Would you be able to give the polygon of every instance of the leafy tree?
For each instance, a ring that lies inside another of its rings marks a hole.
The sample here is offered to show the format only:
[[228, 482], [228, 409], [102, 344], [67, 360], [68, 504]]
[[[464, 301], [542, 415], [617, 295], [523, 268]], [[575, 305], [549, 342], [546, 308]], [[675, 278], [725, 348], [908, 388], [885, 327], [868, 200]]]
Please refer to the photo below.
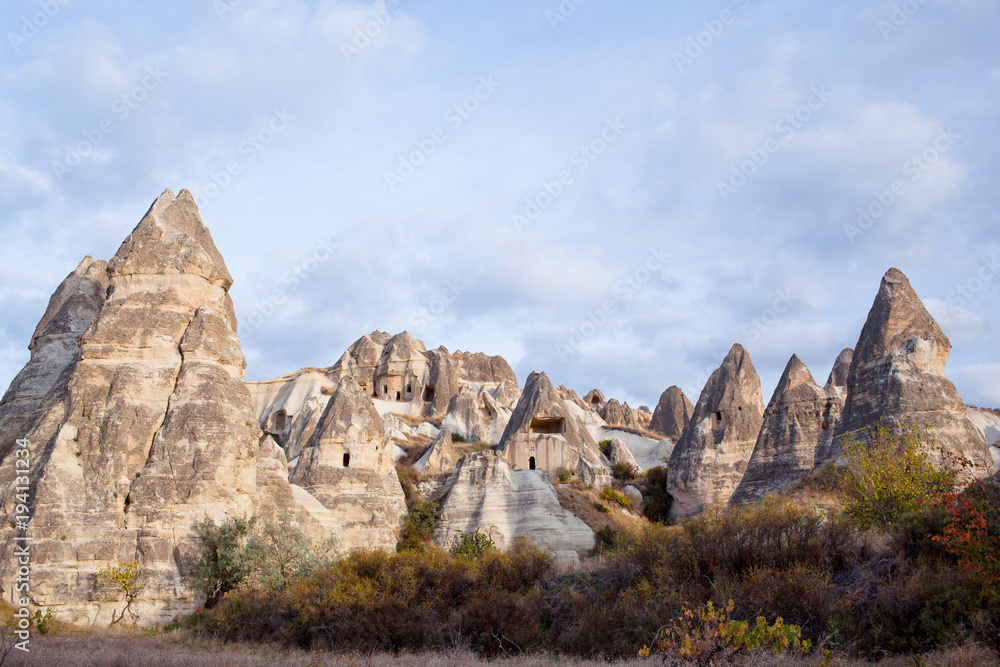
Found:
[[844, 512], [862, 529], [871, 529], [889, 526], [902, 514], [916, 510], [920, 505], [935, 496], [951, 490], [955, 477], [955, 472], [937, 469], [929, 459], [923, 439], [917, 428], [900, 426], [895, 429], [881, 419], [876, 425], [868, 429], [858, 438], [851, 437], [844, 444], [845, 465], [838, 471], [840, 486], [847, 502]]
[[195, 582], [206, 597], [206, 608], [213, 608], [225, 594], [241, 585], [254, 569], [258, 567], [259, 552], [249, 545], [257, 519], [230, 518], [218, 525], [212, 518], [207, 518], [195, 529], [202, 542], [200, 556], [195, 566], [194, 573]]
[[[115, 625], [124, 619], [126, 612], [132, 617], [134, 623], [137, 619], [137, 615], [132, 612], [131, 606], [139, 592], [136, 582], [138, 570], [138, 561], [118, 562], [108, 565], [95, 573], [98, 585], [112, 587], [115, 591], [115, 595], [124, 594], [125, 605], [119, 616], [113, 609], [111, 625]], [[46, 622], [51, 618], [50, 614], [44, 618]], [[47, 633], [47, 629], [41, 633]]]
[[428, 542], [432, 539], [434, 531], [438, 522], [440, 509], [438, 503], [418, 500], [404, 518], [401, 533], [401, 538], [397, 546], [397, 551], [424, 551]]
[[643, 511], [648, 520], [666, 523], [668, 518], [673, 499], [666, 489], [667, 471], [666, 467], [656, 466], [646, 471], [646, 494], [643, 500]]
[[941, 499], [946, 511], [946, 519], [943, 535], [931, 538], [943, 544], [946, 550], [958, 557], [961, 565], [980, 574], [994, 587], [1000, 585], [1000, 488], [997, 481], [989, 479], [973, 485], [960, 494], [944, 494]]

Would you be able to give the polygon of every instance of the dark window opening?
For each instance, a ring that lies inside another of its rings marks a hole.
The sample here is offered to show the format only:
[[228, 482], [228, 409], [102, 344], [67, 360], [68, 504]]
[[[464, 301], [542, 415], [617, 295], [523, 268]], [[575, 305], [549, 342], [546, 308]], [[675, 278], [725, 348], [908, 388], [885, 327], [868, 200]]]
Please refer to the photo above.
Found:
[[533, 418], [529, 425], [529, 433], [552, 434], [564, 433], [566, 431], [565, 418]]
[[715, 417], [717, 422], [721, 422], [722, 420], [722, 415], [721, 411], [716, 411], [715, 413]]
[[395, 398], [398, 402], [401, 398], [401, 395], [399, 391], [396, 391], [395, 394]]
[[434, 401], [435, 391], [434, 385], [427, 385], [424, 387], [423, 398], [424, 401]]
[[596, 396], [595, 396], [591, 399], [591, 403], [594, 404], [598, 404], [599, 402], [599, 398]]
[[283, 431], [285, 429], [287, 422], [287, 414], [284, 410], [280, 410], [275, 414], [274, 425], [275, 430], [279, 431]]
[[407, 384], [406, 388], [406, 392], [407, 394], [411, 394], [412, 392], [412, 386], [411, 384]]
[[388, 395], [388, 389], [386, 385], [383, 385], [383, 395]]
[[826, 431], [829, 427], [829, 421], [825, 419], [822, 422], [821, 428]]
[[343, 467], [347, 468], [348, 466], [349, 468], [350, 458], [350, 454], [346, 452], [343, 456]]
[[536, 464], [535, 457], [530, 457], [529, 460], [529, 469], [531, 470], [535, 470], [536, 468]]

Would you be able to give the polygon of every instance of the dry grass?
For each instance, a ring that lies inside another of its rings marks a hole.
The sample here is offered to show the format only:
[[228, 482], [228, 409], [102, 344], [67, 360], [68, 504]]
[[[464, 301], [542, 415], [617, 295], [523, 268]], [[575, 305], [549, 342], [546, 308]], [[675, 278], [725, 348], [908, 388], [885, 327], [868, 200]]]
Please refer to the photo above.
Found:
[[[647, 519], [634, 513], [626, 511], [613, 502], [601, 500], [599, 491], [573, 483], [554, 484], [561, 506], [582, 520], [595, 532], [608, 527], [616, 531], [624, 529], [635, 530], [640, 530], [649, 523]], [[609, 512], [605, 513], [601, 512], [595, 508], [595, 502], [599, 502], [608, 508]]]
[[666, 437], [665, 435], [645, 429], [640, 429], [623, 426], [608, 426], [607, 429], [622, 431], [649, 439], [659, 441]]
[[[451, 667], [495, 665], [499, 667], [596, 667], [613, 664], [623, 667], [650, 667], [663, 664], [659, 657], [628, 659], [615, 663], [575, 658], [558, 658], [544, 655], [516, 656], [500, 660], [488, 661], [464, 650], [399, 655], [373, 654], [316, 653], [257, 644], [224, 644], [219, 641], [188, 636], [181, 632], [159, 637], [143, 637], [118, 633], [97, 632], [88, 635], [48, 636], [33, 637], [30, 644], [31, 654], [14, 651], [12, 665], [50, 665], [58, 667], [236, 667]], [[923, 655], [923, 664], [927, 667], [966, 667], [999, 665], [996, 654], [981, 646], [969, 644]], [[748, 658], [747, 667], [813, 667], [822, 664], [822, 654], [799, 657], [762, 653]], [[831, 667], [907, 667], [914, 664], [909, 656], [899, 656], [873, 663], [837, 655], [830, 663]]]
[[430, 419], [425, 417], [406, 414], [402, 414], [392, 413], [392, 415], [411, 428], [416, 428], [425, 422], [429, 422], [437, 428], [441, 427], [442, 419]]
[[839, 489], [834, 462], [828, 461], [815, 469], [779, 494], [781, 496], [808, 507], [839, 509], [843, 507], [843, 496]]

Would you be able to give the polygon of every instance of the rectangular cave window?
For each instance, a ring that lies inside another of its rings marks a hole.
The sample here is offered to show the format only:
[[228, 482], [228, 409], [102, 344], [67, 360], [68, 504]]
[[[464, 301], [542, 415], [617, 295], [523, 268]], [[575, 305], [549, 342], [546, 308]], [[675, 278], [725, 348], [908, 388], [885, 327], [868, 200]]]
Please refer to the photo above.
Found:
[[397, 401], [401, 400], [401, 393], [400, 391], [396, 391], [395, 394], [395, 400]]
[[529, 469], [531, 470], [535, 470], [536, 468], [536, 462], [535, 457], [530, 457], [529, 460]]
[[279, 431], [283, 431], [285, 429], [287, 422], [287, 413], [283, 410], [279, 410], [275, 415], [274, 422], [274, 426], [275, 430]]
[[348, 453], [344, 453], [343, 458], [343, 465], [344, 469], [349, 467], [350, 459], [350, 454]]
[[716, 421], [721, 423], [722, 419], [722, 415], [721, 411], [716, 411], [715, 413], [715, 417]]
[[434, 385], [425, 385], [423, 393], [423, 401], [433, 401], [435, 396], [435, 389]]
[[412, 392], [412, 385], [407, 383], [406, 390], [407, 395], [411, 394]]
[[529, 425], [529, 433], [552, 434], [564, 433], [566, 430], [565, 418], [533, 418]]
[[388, 390], [387, 385], [383, 385], [383, 395], [387, 396], [388, 394]]

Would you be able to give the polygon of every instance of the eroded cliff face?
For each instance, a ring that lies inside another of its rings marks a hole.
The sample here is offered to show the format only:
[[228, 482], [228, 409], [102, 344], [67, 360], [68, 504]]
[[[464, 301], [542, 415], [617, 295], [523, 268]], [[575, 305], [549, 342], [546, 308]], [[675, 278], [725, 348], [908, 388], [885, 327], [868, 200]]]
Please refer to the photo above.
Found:
[[[31, 596], [36, 605], [53, 608], [65, 621], [108, 622], [115, 607], [95, 582], [95, 572], [113, 561], [139, 561], [139, 596], [133, 607], [143, 624], [165, 623], [195, 610], [199, 602], [188, 576], [198, 544], [194, 527], [205, 518], [244, 517], [270, 509], [295, 510], [288, 480], [263, 471], [268, 483], [257, 486], [260, 431], [243, 378], [245, 363], [236, 333], [236, 322], [228, 292], [233, 281], [188, 191], [161, 194], [109, 264], [85, 261], [56, 294], [35, 338], [31, 367], [46, 346], [61, 344], [61, 369], [37, 407], [33, 425], [13, 435], [27, 438], [30, 464], [29, 520], [18, 525], [14, 482], [18, 472], [14, 457], [5, 458], [0, 468], [3, 555], [0, 576], [5, 596], [10, 599], [14, 574], [10, 552], [15, 535], [32, 539]], [[9, 415], [19, 410], [5, 405], [0, 411], [4, 439], [10, 438]]]
[[764, 409], [759, 377], [745, 349], [737, 343], [732, 348], [720, 367], [713, 372], [701, 394], [692, 416], [669, 458], [667, 488], [674, 499], [670, 516], [676, 520], [698, 513], [710, 505], [728, 503], [746, 470], [762, 425]]
[[675, 441], [679, 439], [685, 427], [693, 414], [694, 407], [680, 388], [675, 385], [670, 387], [663, 392], [656, 406], [648, 429], [657, 432]]
[[874, 425], [881, 418], [898, 427], [907, 425], [916, 426], [934, 441], [934, 457], [941, 447], [948, 455], [961, 455], [988, 469], [992, 460], [985, 443], [966, 416], [966, 407], [944, 371], [951, 349], [950, 342], [928, 312], [903, 273], [891, 268], [883, 277], [879, 290], [855, 348], [847, 377], [847, 390], [843, 413], [829, 457], [842, 457], [843, 443], [847, 438], [860, 436], [863, 430]]

